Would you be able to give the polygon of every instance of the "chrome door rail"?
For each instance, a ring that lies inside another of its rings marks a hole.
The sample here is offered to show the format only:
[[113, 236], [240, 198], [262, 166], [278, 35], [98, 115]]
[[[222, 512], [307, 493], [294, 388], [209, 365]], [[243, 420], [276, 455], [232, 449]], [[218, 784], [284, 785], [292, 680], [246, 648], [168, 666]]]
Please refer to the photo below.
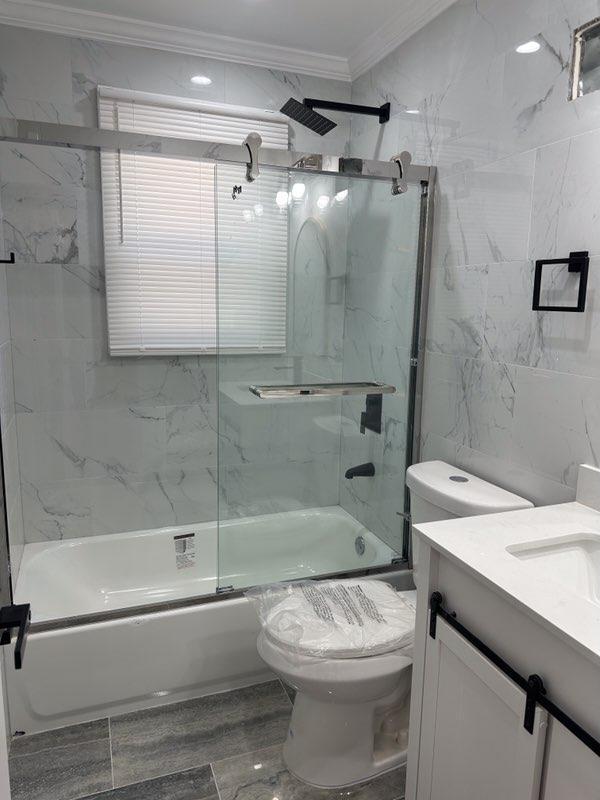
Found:
[[[205, 160], [244, 164], [248, 163], [248, 148], [244, 145], [232, 145], [192, 139], [185, 139], [122, 131], [0, 117], [0, 141], [83, 149], [140, 152], [165, 156], [196, 158]], [[260, 147], [258, 155], [258, 166], [276, 169], [323, 174], [335, 174], [349, 177], [392, 181], [399, 177], [398, 165], [393, 161], [382, 161], [289, 151]], [[429, 180], [431, 168], [411, 163], [406, 169], [405, 180], [412, 185]]]

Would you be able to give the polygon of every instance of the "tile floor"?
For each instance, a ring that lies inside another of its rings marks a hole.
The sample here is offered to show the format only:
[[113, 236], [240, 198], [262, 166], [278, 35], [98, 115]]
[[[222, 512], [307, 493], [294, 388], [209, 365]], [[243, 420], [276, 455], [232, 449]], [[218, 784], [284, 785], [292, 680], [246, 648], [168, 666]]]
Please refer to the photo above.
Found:
[[[15, 738], [11, 746], [10, 763], [12, 800], [173, 800], [336, 800], [340, 792], [311, 789], [291, 776], [282, 761], [281, 747], [286, 735], [292, 704], [289, 694], [278, 680], [250, 687], [29, 736]], [[350, 793], [357, 800], [398, 800], [404, 796], [404, 770], [397, 770], [343, 793], [346, 799]]]

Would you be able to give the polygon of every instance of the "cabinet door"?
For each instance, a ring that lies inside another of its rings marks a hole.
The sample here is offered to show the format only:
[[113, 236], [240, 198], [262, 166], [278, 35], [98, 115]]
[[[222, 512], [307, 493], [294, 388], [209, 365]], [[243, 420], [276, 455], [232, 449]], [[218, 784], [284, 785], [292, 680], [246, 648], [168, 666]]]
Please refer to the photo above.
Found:
[[418, 800], [533, 800], [539, 799], [542, 761], [547, 722], [547, 712], [537, 707], [533, 735], [523, 728], [525, 693], [447, 624], [438, 617], [436, 638], [427, 637], [417, 794]]
[[565, 800], [565, 798], [576, 798], [576, 800], [600, 800], [600, 759], [556, 720], [551, 719], [545, 757], [543, 800]]

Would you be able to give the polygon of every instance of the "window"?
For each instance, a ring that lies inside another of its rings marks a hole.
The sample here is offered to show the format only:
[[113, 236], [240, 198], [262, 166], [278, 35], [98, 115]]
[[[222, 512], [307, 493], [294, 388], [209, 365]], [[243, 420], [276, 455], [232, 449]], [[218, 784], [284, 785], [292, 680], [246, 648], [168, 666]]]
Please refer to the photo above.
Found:
[[[230, 352], [281, 352], [286, 346], [287, 268], [287, 209], [276, 205], [277, 191], [288, 190], [286, 173], [264, 170], [253, 184], [243, 183], [242, 201], [231, 199], [232, 185], [241, 183], [244, 167], [142, 153], [102, 151], [101, 159], [109, 344], [111, 356], [210, 353], [222, 348]], [[282, 116], [273, 112], [99, 87], [99, 127], [240, 145], [250, 131], [259, 131], [265, 147], [288, 149], [288, 127]], [[218, 287], [216, 231], [218, 226]]]

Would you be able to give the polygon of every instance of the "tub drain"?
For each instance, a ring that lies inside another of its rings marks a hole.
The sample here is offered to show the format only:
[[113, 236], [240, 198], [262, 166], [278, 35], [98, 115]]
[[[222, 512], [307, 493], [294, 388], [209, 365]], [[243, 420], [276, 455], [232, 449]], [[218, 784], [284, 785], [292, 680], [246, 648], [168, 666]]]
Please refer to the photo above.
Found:
[[365, 541], [362, 535], [358, 535], [355, 540], [355, 548], [357, 555], [361, 556], [364, 555], [365, 549]]

